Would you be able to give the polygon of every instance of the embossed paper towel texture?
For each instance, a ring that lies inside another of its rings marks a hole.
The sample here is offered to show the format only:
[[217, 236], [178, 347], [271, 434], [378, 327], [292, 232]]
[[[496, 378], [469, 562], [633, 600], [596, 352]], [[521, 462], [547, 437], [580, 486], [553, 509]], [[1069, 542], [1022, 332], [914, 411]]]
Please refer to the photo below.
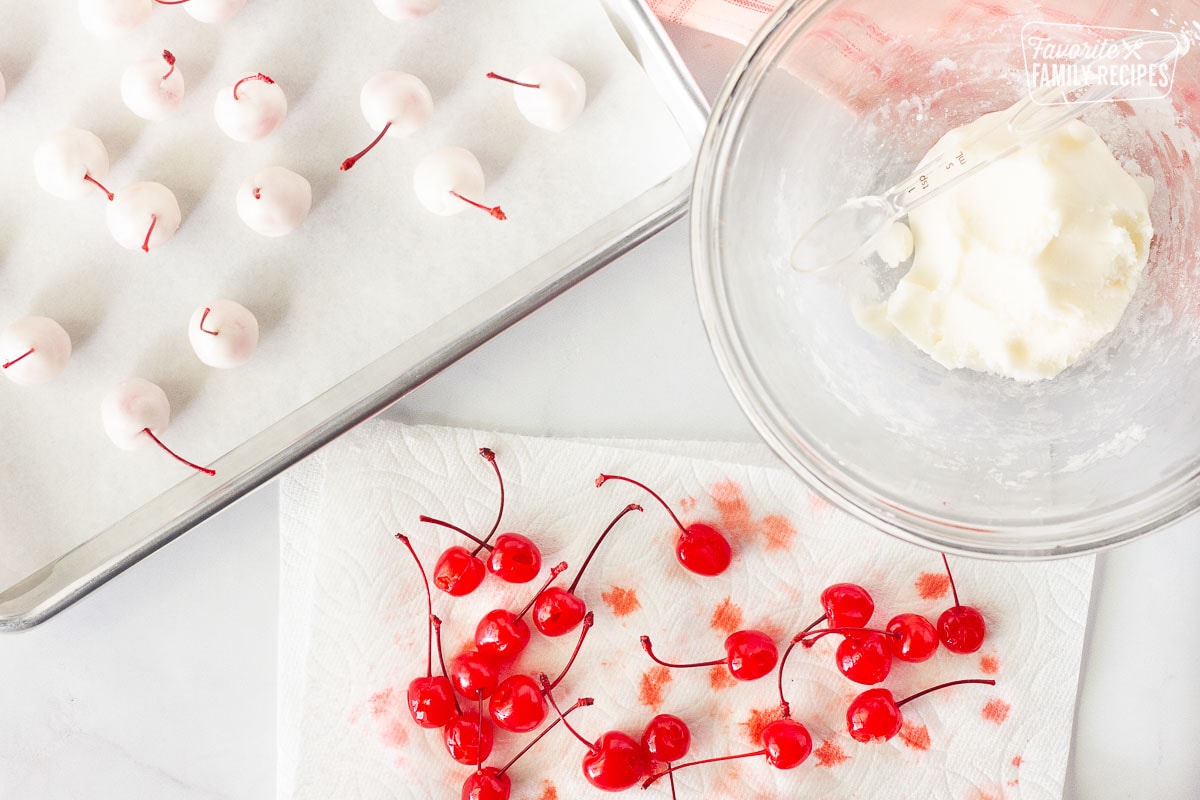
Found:
[[[639, 647], [638, 634], [650, 634], [663, 657], [681, 661], [719, 658], [725, 633], [740, 626], [764, 629], [781, 642], [820, 614], [818, 593], [832, 581], [858, 581], [874, 593], [877, 624], [904, 610], [934, 618], [951, 603], [937, 554], [894, 541], [832, 509], [759, 451], [741, 449], [734, 464], [723, 445], [695, 445], [696, 458], [681, 456], [679, 443], [664, 443], [672, 455], [645, 449], [371, 422], [290, 472], [284, 482], [280, 703], [280, 797], [362, 799], [456, 797], [469, 770], [449, 760], [437, 731], [421, 731], [408, 716], [403, 695], [408, 681], [424, 672], [425, 603], [415, 566], [392, 533], [406, 532], [430, 568], [443, 548], [456, 542], [450, 532], [416, 522], [422, 512], [486, 533], [494, 519], [497, 497], [494, 475], [476, 450], [492, 446], [505, 473], [509, 504], [501, 530], [525, 532], [540, 544], [547, 564], [564, 559], [576, 568], [605, 524], [629, 501], [647, 509], [620, 522], [581, 584], [580, 592], [597, 618], [576, 666], [555, 695], [566, 704], [583, 695], [596, 697], [595, 707], [577, 712], [572, 721], [588, 737], [616, 727], [637, 736], [653, 713], [671, 712], [693, 723], [692, 758], [755, 750], [755, 736], [778, 704], [772, 679], [736, 684], [719, 668], [667, 672], [653, 665]], [[814, 755], [796, 770], [781, 773], [757, 758], [681, 771], [677, 780], [681, 797], [805, 796], [880, 798], [1056, 798], [1062, 794], [1093, 564], [1089, 558], [1036, 564], [1007, 564], [951, 559], [963, 601], [981, 608], [990, 627], [982, 651], [965, 657], [942, 651], [922, 665], [895, 663], [886, 684], [898, 698], [936, 683], [966, 677], [995, 677], [997, 687], [964, 685], [907, 705], [902, 735], [885, 744], [860, 745], [845, 734], [845, 707], [862, 688], [844, 679], [833, 665], [834, 636], [792, 654], [785, 682], [789, 702], [814, 737]], [[684, 572], [673, 557], [672, 526], [664, 511], [631, 485], [593, 486], [600, 471], [620, 471], [658, 487], [685, 519], [717, 522], [734, 540], [735, 562], [726, 575], [707, 579]], [[514, 799], [602, 797], [579, 774], [583, 746], [558, 729], [512, 769]], [[435, 592], [435, 612], [444, 618], [447, 656], [466, 646], [481, 615], [495, 607], [519, 608], [536, 585], [512, 586], [489, 577], [480, 591], [458, 600]], [[550, 641], [536, 633], [517, 667], [557, 673], [575, 643], [575, 633]], [[527, 738], [498, 733], [492, 763], [503, 763]], [[670, 796], [664, 784], [645, 796]]]

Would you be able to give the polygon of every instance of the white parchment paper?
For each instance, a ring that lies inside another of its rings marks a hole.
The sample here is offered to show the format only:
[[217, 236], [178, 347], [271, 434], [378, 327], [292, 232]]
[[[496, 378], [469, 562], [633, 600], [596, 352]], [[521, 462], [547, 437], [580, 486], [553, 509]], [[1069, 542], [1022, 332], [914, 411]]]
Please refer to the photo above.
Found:
[[[99, 400], [113, 384], [136, 375], [162, 384], [173, 405], [173, 421], [163, 440], [193, 461], [212, 461], [668, 176], [689, 158], [687, 145], [661, 100], [595, 0], [448, 0], [430, 17], [403, 25], [386, 20], [368, 0], [252, 0], [232, 22], [210, 27], [177, 8], [157, 5], [147, 25], [119, 42], [96, 40], [82, 29], [75, 2], [7, 3], [0, 11], [0, 64], [10, 91], [0, 110], [0, 326], [31, 313], [57, 318], [73, 337], [76, 352], [66, 372], [51, 384], [30, 388], [0, 383], [0, 588], [7, 586], [122, 518], [182, 479], [204, 480], [151, 449], [129, 454], [112, 447], [99, 427]], [[175, 240], [151, 254], [121, 249], [106, 232], [102, 194], [74, 203], [49, 196], [35, 184], [31, 158], [40, 141], [66, 126], [90, 129], [106, 143], [113, 166], [107, 182], [114, 191], [141, 179], [162, 182], [177, 194], [185, 219]], [[589, 98], [582, 118], [564, 134], [535, 130], [516, 112], [511, 87], [482, 77], [489, 71], [513, 73], [544, 53], [564, 58], [585, 76]], [[361, 85], [383, 68], [411, 72], [425, 80], [435, 98], [434, 120], [409, 140], [386, 139], [351, 172], [339, 173], [338, 164], [374, 137], [358, 109]], [[445, 144], [467, 147], [478, 156], [489, 182], [482, 201], [505, 208], [507, 223], [470, 211], [448, 219], [431, 215], [414, 200], [410, 176], [418, 158]], [[283, 239], [266, 239], [249, 231], [236, 216], [234, 197], [243, 177], [273, 163], [297, 171], [313, 183], [315, 207], [302, 229]], [[261, 349], [247, 366], [233, 371], [212, 371], [194, 358], [185, 330], [193, 309], [219, 296], [234, 299], [256, 312], [262, 329]], [[289, 114], [277, 133], [259, 143], [234, 143], [219, 132], [211, 113], [215, 95], [240, 77], [262, 71], [276, 80], [288, 95]], [[181, 114], [163, 122], [143, 122], [121, 104], [118, 82], [126, 63], [165, 49], [175, 53], [188, 90]]]

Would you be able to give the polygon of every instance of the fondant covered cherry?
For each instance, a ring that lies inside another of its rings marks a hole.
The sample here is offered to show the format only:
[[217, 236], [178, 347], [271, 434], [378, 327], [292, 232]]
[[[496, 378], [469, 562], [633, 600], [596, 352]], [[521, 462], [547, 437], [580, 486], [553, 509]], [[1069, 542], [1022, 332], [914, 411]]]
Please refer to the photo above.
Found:
[[256, 349], [259, 337], [259, 328], [255, 315], [243, 306], [231, 300], [218, 299], [196, 309], [189, 322], [188, 332], [189, 340], [198, 358], [208, 366], [224, 369], [240, 366], [250, 359]]
[[182, 216], [176, 197], [167, 187], [155, 182], [140, 182], [131, 185], [117, 193], [107, 209], [106, 216], [107, 227], [118, 244], [129, 249], [140, 249], [147, 253], [153, 248], [159, 248], [171, 240], [181, 224]]
[[499, 206], [489, 207], [479, 201], [484, 192], [485, 182], [482, 166], [471, 152], [461, 147], [446, 147], [434, 151], [423, 158], [416, 166], [414, 172], [414, 189], [420, 203], [433, 213], [442, 216], [451, 216], [471, 207], [485, 211], [497, 220], [505, 220], [506, 216]]
[[237, 14], [245, 4], [246, 0], [189, 0], [184, 4], [184, 8], [193, 18], [206, 23], [219, 23], [226, 22]]
[[6, 97], [6, 84], [4, 76], [2, 72], [0, 72], [0, 103], [3, 103]]
[[118, 384], [103, 399], [101, 405], [101, 417], [104, 430], [112, 442], [123, 450], [136, 450], [150, 444], [156, 445], [179, 462], [207, 475], [215, 475], [215, 471], [186, 460], [167, 447], [159, 438], [170, 422], [170, 404], [165, 392], [156, 384], [140, 378], [134, 378]]
[[122, 100], [134, 114], [148, 120], [160, 120], [174, 114], [182, 104], [185, 91], [184, 78], [171, 51], [164, 50], [161, 56], [142, 59], [129, 65], [123, 73], [120, 86]]
[[382, 14], [392, 20], [400, 22], [404, 22], [424, 16], [436, 9], [442, 0], [374, 0], [375, 5]]
[[81, 199], [99, 190], [111, 201], [114, 195], [100, 182], [106, 179], [109, 171], [109, 161], [107, 151], [100, 139], [89, 131], [72, 128], [55, 134], [40, 144], [34, 154], [35, 175], [40, 187], [54, 196], [66, 199]]
[[425, 84], [414, 75], [393, 71], [385, 71], [375, 75], [364, 84], [360, 94], [360, 106], [367, 123], [379, 135], [362, 150], [341, 162], [340, 169], [345, 172], [350, 169], [386, 136], [401, 138], [407, 137], [427, 124], [432, 114], [433, 101], [431, 93]]
[[113, 37], [128, 33], [141, 26], [151, 16], [154, 4], [171, 6], [180, 5], [189, 5], [202, 0], [79, 0], [80, 18], [85, 28], [94, 35], [105, 37]]
[[512, 79], [492, 72], [486, 74], [488, 78], [506, 82], [514, 85], [514, 98], [519, 111], [534, 126], [554, 132], [564, 131], [578, 119], [586, 103], [586, 85], [580, 73], [568, 64], [554, 57], [547, 56], [529, 65]]
[[44, 383], [58, 376], [64, 370], [71, 355], [72, 347], [69, 335], [56, 321], [45, 317], [32, 316], [20, 319], [13, 323], [0, 334], [0, 369], [7, 378], [18, 385], [30, 385]]
[[312, 191], [310, 183], [302, 176], [283, 167], [272, 166], [258, 171], [244, 180], [237, 193], [236, 202], [239, 216], [250, 229], [264, 236], [277, 237], [291, 233], [299, 227], [307, 217], [312, 205]]
[[287, 99], [281, 87], [271, 78], [260, 72], [240, 79], [232, 85], [218, 92], [214, 106], [214, 117], [221, 130], [232, 139], [243, 142], [261, 139], [269, 135], [280, 125], [287, 113]]

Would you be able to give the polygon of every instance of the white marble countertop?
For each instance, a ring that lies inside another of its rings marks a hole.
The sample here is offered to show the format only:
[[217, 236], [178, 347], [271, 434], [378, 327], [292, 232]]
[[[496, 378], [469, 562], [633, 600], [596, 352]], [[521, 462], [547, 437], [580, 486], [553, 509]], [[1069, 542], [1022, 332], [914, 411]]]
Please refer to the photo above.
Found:
[[[0, 798], [26, 800], [197, 800], [274, 798], [276, 621], [278, 584], [277, 487], [269, 485], [167, 547], [45, 625], [0, 641]], [[675, 225], [439, 375], [387, 412], [396, 419], [554, 435], [754, 441], [755, 435], [724, 385], [705, 338], [692, 291], [685, 225]], [[1200, 583], [1191, 576], [1200, 561], [1200, 517], [1099, 558], [1066, 797], [1077, 800], [1200, 798], [1200, 623]], [[679, 29], [671, 30], [702, 85], [711, 95], [737, 51], [732, 44]]]

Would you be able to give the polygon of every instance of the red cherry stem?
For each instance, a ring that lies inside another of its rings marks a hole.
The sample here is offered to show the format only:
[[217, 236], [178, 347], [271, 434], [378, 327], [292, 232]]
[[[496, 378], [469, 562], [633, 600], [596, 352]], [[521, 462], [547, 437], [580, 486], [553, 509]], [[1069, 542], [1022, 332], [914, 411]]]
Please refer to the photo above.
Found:
[[203, 312], [199, 325], [200, 330], [205, 333], [215, 336], [219, 335], [219, 331], [209, 330], [204, 327], [204, 324], [211, 312], [211, 308], [206, 307]]
[[566, 665], [556, 678], [550, 683], [548, 688], [551, 690], [557, 686], [564, 678], [572, 666], [581, 648], [589, 630], [594, 623], [594, 613], [588, 610], [583, 619], [583, 626], [575, 647]]
[[560, 562], [552, 568], [547, 579], [527, 604], [515, 618], [519, 621], [529, 611], [536, 601], [537, 597], [541, 595], [549, 585], [561, 575], [568, 567], [567, 562]]
[[997, 682], [993, 679], [963, 679], [937, 685], [912, 695], [895, 703], [897, 708], [911, 701], [933, 692], [946, 688], [958, 685], [969, 684], [982, 684], [994, 686]]
[[155, 0], [158, 4], [169, 5], [176, 5], [184, 3], [190, 0]]
[[956, 587], [953, 576], [948, 563], [948, 560], [945, 553], [941, 554], [948, 575], [955, 603], [955, 608], [960, 607], [959, 596], [958, 598]]
[[801, 641], [806, 648], [812, 647], [815, 642], [824, 636], [832, 634], [851, 635], [858, 633], [874, 633], [898, 639], [902, 638], [900, 633], [868, 628], [830, 628], [799, 634], [792, 641]]
[[[432, 615], [431, 619], [434, 629], [434, 634], [436, 639], [438, 658], [442, 675], [449, 682], [448, 674], [444, 659], [441, 635], [441, 629], [442, 621], [437, 615]], [[461, 716], [462, 710], [457, 697], [457, 693], [451, 692], [452, 699], [454, 703], [457, 714]]]
[[97, 180], [88, 174], [85, 173], [84, 180], [93, 184], [103, 191], [109, 201], [113, 201], [114, 197], [113, 193]]
[[527, 88], [540, 89], [540, 84], [533, 84], [517, 81], [517, 80], [500, 75], [494, 72], [487, 73], [486, 78], [506, 82], [518, 86]]
[[540, 683], [543, 689], [543, 693], [566, 728], [581, 742], [588, 748], [589, 752], [595, 752], [597, 749], [595, 745], [589, 742], [573, 728], [570, 723], [566, 721], [564, 712], [561, 711], [553, 696], [548, 678], [544, 673], [540, 673], [538, 677]]
[[733, 755], [729, 755], [687, 762], [671, 766], [667, 769], [646, 779], [642, 784], [642, 788], [645, 789], [652, 785], [663, 777], [670, 775], [675, 771], [682, 768], [743, 758], [767, 755], [767, 749], [761, 749], [756, 751]]
[[475, 542], [479, 545], [488, 549], [493, 549], [487, 543], [472, 534], [457, 526], [447, 522], [426, 515], [422, 515], [418, 518], [420, 522], [435, 524], [452, 530]]
[[0, 366], [0, 368], [7, 369], [34, 353], [36, 349], [31, 347], [28, 351], [14, 359]]
[[147, 434], [160, 448], [179, 462], [209, 476], [215, 476], [215, 470], [204, 467], [189, 461], [180, 456], [168, 447], [147, 427], [141, 431]]
[[162, 76], [161, 80], [166, 81], [175, 70], [176, 58], [169, 50], [164, 50], [162, 56], [163, 60], [169, 65], [169, 70]]
[[640, 638], [641, 645], [643, 649], [650, 657], [655, 662], [663, 666], [673, 668], [684, 668], [701, 667], [722, 665], [726, 663], [725, 659], [718, 659], [710, 661], [685, 664], [681, 664], [669, 663], [661, 660], [653, 653], [651, 639], [647, 636], [643, 634]]
[[682, 523], [668, 504], [664, 501], [662, 497], [644, 484], [631, 478], [616, 475], [602, 474], [595, 481], [597, 488], [601, 487], [604, 483], [610, 480], [615, 480], [627, 482], [639, 487], [655, 498], [667, 511], [675, 523], [683, 533], [687, 533], [687, 529]]
[[799, 635], [805, 634], [812, 630], [818, 625], [823, 622], [825, 622], [828, 618], [827, 614], [823, 614], [811, 623], [805, 628], [804, 628]]
[[432, 604], [431, 593], [425, 570], [408, 537], [401, 533], [395, 533], [395, 538], [404, 544], [419, 568], [427, 598], [427, 629], [428, 637], [427, 660], [427, 678], [432, 678], [432, 657], [434, 617], [432, 610]]
[[500, 206], [490, 207], [474, 200], [468, 198], [454, 190], [450, 190], [450, 194], [460, 200], [474, 207], [487, 212], [494, 218], [503, 222], [507, 217]]
[[377, 136], [362, 150], [343, 161], [339, 167], [340, 171], [347, 171], [353, 168], [358, 161], [375, 147], [384, 137], [392, 126], [392, 122], [388, 121]]
[[492, 528], [484, 539], [471, 554], [476, 556], [482, 547], [486, 547], [498, 529], [502, 518], [505, 506], [505, 488], [503, 478], [494, 453], [491, 449], [485, 447], [479, 449], [479, 454], [490, 463], [495, 473], [499, 486], [499, 504], [497, 516]]
[[498, 771], [497, 776], [502, 775], [519, 759], [535, 745], [551, 730], [561, 722], [565, 724], [565, 717], [577, 709], [583, 707], [591, 706], [594, 702], [593, 698], [585, 697], [579, 699], [570, 707], [548, 725], [506, 764]]
[[157, 214], [151, 214], [151, 223], [147, 232], [141, 248], [144, 252], [149, 252], [149, 241], [157, 222]]
[[236, 102], [239, 99], [238, 94], [238, 90], [241, 85], [249, 81], [261, 81], [268, 84], [275, 84], [274, 80], [260, 72], [254, 75], [245, 77], [236, 82], [233, 88], [233, 95]]
[[785, 666], [789, 657], [793, 650], [800, 641], [799, 636], [793, 638], [780, 660], [778, 667], [778, 690], [780, 701], [781, 716], [787, 718], [791, 718], [790, 704], [786, 701], [783, 688], [783, 679]]
[[567, 590], [569, 594], [574, 594], [575, 591], [581, 578], [601, 544], [612, 529], [626, 514], [635, 510], [642, 513], [643, 509], [640, 505], [634, 504], [629, 504], [612, 520], [597, 540], [590, 551], [575, 578]]

